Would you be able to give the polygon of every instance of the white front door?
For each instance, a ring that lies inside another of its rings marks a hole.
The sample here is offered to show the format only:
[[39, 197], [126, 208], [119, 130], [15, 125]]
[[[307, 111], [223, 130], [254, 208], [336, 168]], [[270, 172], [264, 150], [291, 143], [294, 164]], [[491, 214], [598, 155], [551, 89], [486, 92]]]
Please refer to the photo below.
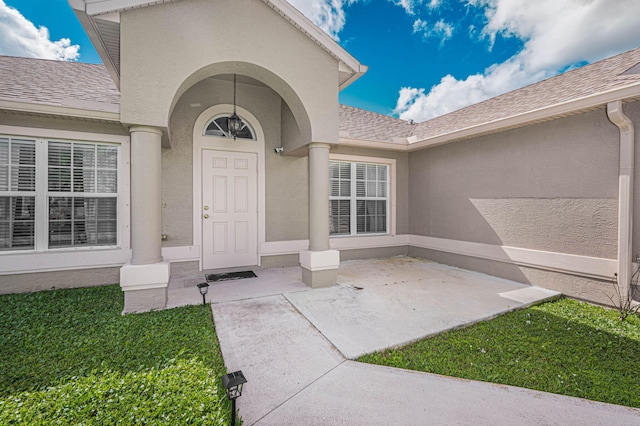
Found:
[[202, 269], [210, 269], [257, 265], [258, 260], [257, 154], [253, 153], [204, 150], [202, 154], [202, 245]]

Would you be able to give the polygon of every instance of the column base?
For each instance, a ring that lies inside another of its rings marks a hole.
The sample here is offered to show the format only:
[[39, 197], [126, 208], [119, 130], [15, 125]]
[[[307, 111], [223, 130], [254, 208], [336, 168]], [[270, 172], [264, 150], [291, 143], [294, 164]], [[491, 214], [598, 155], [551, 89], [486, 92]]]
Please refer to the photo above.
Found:
[[121, 314], [145, 312], [153, 310], [161, 310], [166, 308], [167, 304], [167, 291], [170, 275], [170, 266], [169, 262], [159, 262], [157, 263], [142, 265], [136, 265], [128, 264], [123, 266], [120, 270], [120, 285], [124, 293], [124, 310]]
[[300, 263], [302, 270], [302, 281], [312, 288], [320, 288], [334, 286], [337, 282], [337, 274], [340, 262], [340, 254], [338, 250], [312, 251], [305, 250], [300, 252]]

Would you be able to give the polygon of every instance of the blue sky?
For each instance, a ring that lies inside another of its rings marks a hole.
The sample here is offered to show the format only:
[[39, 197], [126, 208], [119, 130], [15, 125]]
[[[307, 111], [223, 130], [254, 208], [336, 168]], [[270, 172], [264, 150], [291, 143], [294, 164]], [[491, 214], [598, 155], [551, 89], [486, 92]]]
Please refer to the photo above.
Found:
[[[419, 122], [540, 80], [574, 67], [583, 65], [640, 46], [640, 0], [288, 0], [370, 69], [365, 75], [341, 93], [341, 103]], [[101, 62], [66, 0], [0, 0], [0, 54], [95, 62]]]

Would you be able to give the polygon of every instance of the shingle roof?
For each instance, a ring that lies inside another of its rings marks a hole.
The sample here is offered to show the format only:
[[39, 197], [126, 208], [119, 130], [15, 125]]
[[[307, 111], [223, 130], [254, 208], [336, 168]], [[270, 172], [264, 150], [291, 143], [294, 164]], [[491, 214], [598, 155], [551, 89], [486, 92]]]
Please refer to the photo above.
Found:
[[403, 120], [360, 109], [344, 105], [340, 105], [339, 116], [339, 129], [342, 135], [346, 133], [348, 138], [375, 141], [390, 142], [395, 138], [409, 137], [413, 132], [416, 125]]
[[414, 134], [418, 140], [422, 140], [482, 124], [570, 101], [640, 82], [640, 73], [624, 73], [640, 63], [640, 48], [638, 48], [530, 85], [487, 100], [436, 118], [418, 124]]
[[115, 112], [119, 111], [120, 94], [103, 65], [5, 56], [0, 56], [0, 99], [39, 104]]
[[[411, 138], [418, 141], [506, 118], [633, 84], [640, 84], [640, 48], [638, 48], [568, 72], [419, 124], [412, 124], [403, 120], [344, 105], [339, 107], [339, 129], [343, 138], [392, 143], [395, 138]], [[30, 103], [115, 112], [119, 111], [120, 93], [103, 65], [4, 56], [0, 56], [0, 100], [9, 100]]]

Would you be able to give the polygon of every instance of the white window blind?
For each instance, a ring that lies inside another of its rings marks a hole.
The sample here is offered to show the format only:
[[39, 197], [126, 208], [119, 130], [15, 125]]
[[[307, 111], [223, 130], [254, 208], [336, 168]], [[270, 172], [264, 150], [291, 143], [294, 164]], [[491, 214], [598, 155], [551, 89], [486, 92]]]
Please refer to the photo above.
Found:
[[33, 249], [35, 244], [35, 181], [36, 148], [34, 140], [10, 138], [0, 138], [0, 251]]
[[48, 174], [49, 244], [50, 248], [88, 245], [92, 246], [117, 244], [117, 148], [109, 145], [57, 142], [50, 142], [48, 148]]
[[331, 235], [352, 235], [378, 233], [386, 233], [388, 228], [388, 219], [389, 165], [381, 164], [330, 161], [330, 180], [329, 223]]

